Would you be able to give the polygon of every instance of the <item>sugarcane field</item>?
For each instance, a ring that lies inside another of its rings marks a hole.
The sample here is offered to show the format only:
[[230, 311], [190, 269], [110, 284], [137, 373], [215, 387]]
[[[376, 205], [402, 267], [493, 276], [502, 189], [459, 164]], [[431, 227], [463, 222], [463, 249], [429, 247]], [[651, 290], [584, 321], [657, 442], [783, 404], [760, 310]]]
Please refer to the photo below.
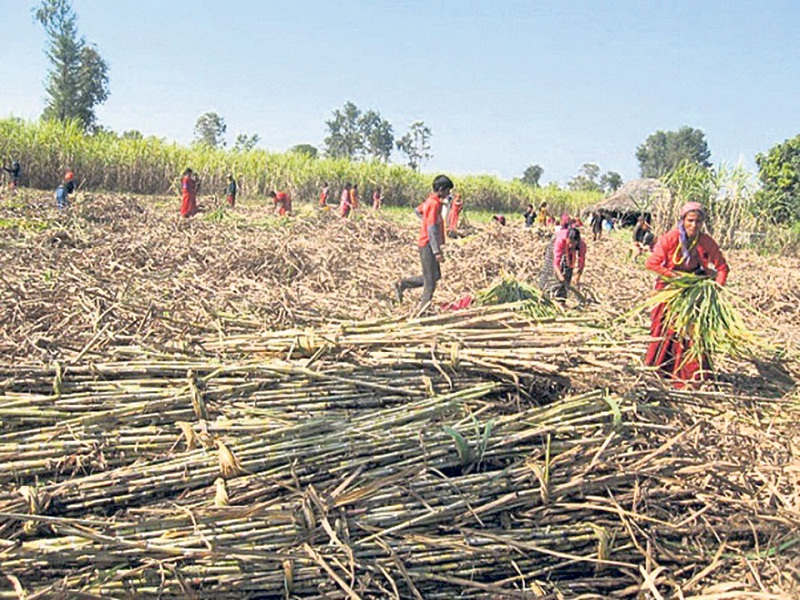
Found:
[[[396, 211], [377, 210], [364, 201], [343, 218], [337, 206], [320, 206], [315, 191], [295, 192], [285, 216], [274, 213], [280, 198], [254, 192], [230, 207], [223, 196], [200, 193], [192, 218], [179, 217], [180, 197], [76, 189], [66, 210], [57, 210], [52, 190], [24, 188], [0, 193], [0, 508], [1, 598], [498, 598], [763, 599], [799, 597], [800, 582], [800, 257], [791, 249], [778, 256], [751, 246], [723, 246], [728, 283], [686, 274], [653, 297], [656, 275], [632, 249], [630, 227], [593, 237], [589, 223], [572, 222], [585, 240], [586, 271], [558, 299], [539, 286], [554, 228], [549, 222], [526, 227], [520, 213], [506, 213], [507, 223], [474, 217], [466, 192], [460, 224], [441, 246], [441, 276], [431, 302], [419, 307], [422, 291], [402, 278], [419, 273], [417, 197]], [[686, 322], [669, 321], [670, 330], [697, 337], [695, 358], [707, 372], [682, 382], [645, 363], [652, 343], [650, 311], [664, 302], [674, 316], [691, 304]]]

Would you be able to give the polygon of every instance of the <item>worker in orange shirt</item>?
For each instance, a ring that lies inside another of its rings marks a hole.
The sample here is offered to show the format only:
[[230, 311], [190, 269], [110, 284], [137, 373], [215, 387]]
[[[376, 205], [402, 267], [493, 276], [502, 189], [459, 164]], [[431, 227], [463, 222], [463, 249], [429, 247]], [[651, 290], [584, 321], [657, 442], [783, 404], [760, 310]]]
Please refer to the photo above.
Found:
[[438, 281], [441, 277], [440, 264], [443, 260], [442, 248], [445, 241], [444, 223], [442, 216], [443, 199], [447, 198], [454, 186], [453, 182], [445, 175], [438, 175], [433, 182], [433, 191], [421, 205], [416, 209], [416, 214], [421, 218], [421, 226], [417, 245], [419, 250], [422, 269], [422, 275], [402, 279], [395, 282], [394, 287], [398, 302], [402, 302], [405, 289], [423, 287], [423, 292], [420, 301], [419, 312], [425, 310], [431, 301]]

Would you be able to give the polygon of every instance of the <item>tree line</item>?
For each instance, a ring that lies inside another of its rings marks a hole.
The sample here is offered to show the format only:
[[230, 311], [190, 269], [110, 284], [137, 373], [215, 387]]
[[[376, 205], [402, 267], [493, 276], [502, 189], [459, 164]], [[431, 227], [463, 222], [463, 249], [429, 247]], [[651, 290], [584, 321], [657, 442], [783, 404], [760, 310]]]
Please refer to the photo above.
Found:
[[[46, 53], [50, 67], [45, 80], [46, 102], [42, 116], [44, 120], [78, 123], [86, 133], [113, 134], [96, 123], [95, 107], [103, 103], [110, 95], [108, 66], [96, 46], [78, 34], [76, 14], [69, 0], [43, 0], [32, 9], [34, 18], [41, 24], [47, 36]], [[349, 101], [325, 123], [327, 128], [323, 152], [327, 158], [342, 158], [354, 161], [370, 160], [387, 163], [395, 149], [405, 156], [405, 165], [418, 172], [421, 164], [431, 158], [431, 129], [422, 121], [412, 122], [404, 135], [395, 138], [394, 127], [374, 109], [362, 110]], [[756, 195], [756, 203], [764, 217], [776, 223], [800, 222], [800, 134], [755, 156], [761, 188]], [[711, 154], [703, 131], [685, 125], [676, 131], [655, 131], [635, 150], [642, 177], [665, 178], [687, 164], [713, 169], [709, 161]], [[601, 174], [599, 164], [585, 163], [567, 185], [570, 190], [593, 192], [612, 192], [622, 185], [622, 177], [612, 170]], [[224, 136], [227, 128], [222, 117], [212, 112], [200, 115], [195, 125], [195, 143], [215, 148], [225, 147]], [[538, 188], [545, 169], [536, 163], [526, 168], [519, 182]], [[252, 150], [260, 140], [259, 135], [242, 133], [236, 136], [233, 152]], [[298, 144], [289, 150], [315, 159], [319, 153], [311, 144]], [[136, 130], [122, 133], [121, 138], [140, 139], [143, 135]]]

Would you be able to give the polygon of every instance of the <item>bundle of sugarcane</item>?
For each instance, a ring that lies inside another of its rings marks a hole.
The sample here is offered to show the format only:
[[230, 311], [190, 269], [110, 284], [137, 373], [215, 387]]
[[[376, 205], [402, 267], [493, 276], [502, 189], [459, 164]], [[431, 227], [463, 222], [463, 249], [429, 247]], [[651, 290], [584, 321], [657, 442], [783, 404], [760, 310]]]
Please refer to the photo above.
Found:
[[709, 277], [689, 273], [668, 278], [664, 288], [647, 299], [639, 308], [652, 308], [663, 304], [663, 331], [670, 332], [679, 339], [692, 341], [688, 344], [683, 358], [685, 362], [709, 360], [722, 356], [738, 358], [751, 356], [757, 347], [763, 345], [759, 339], [747, 326], [735, 305], [735, 301], [725, 288]]
[[563, 311], [549, 296], [545, 294], [536, 286], [530, 285], [510, 275], [503, 274], [490, 285], [477, 293], [477, 298], [480, 304], [487, 305], [492, 305], [514, 303], [520, 303], [520, 309], [535, 319], [549, 319], [562, 315]]

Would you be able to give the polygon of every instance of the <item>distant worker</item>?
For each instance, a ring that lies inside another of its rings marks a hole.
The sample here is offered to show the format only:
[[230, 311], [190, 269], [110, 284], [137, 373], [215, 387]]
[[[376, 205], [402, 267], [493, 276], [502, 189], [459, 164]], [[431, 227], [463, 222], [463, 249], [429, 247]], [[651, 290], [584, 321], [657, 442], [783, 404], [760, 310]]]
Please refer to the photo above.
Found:
[[447, 232], [450, 237], [456, 237], [458, 234], [458, 227], [460, 219], [460, 215], [464, 206], [464, 201], [462, 198], [460, 193], [453, 193], [451, 206], [447, 216]]
[[646, 251], [652, 251], [655, 241], [655, 237], [650, 228], [650, 226], [644, 216], [640, 216], [637, 221], [637, 224], [634, 230], [632, 240], [631, 257], [635, 260]]
[[440, 264], [443, 259], [443, 247], [445, 240], [442, 212], [443, 199], [447, 198], [454, 186], [453, 182], [445, 175], [439, 175], [433, 181], [432, 187], [433, 191], [421, 205], [414, 211], [421, 219], [420, 233], [417, 244], [419, 251], [423, 275], [401, 279], [394, 283], [394, 288], [398, 302], [402, 302], [404, 291], [408, 289], [422, 287], [423, 290], [418, 310], [420, 313], [427, 308], [431, 301], [438, 281], [441, 277]]
[[380, 210], [382, 206], [382, 202], [383, 198], [382, 194], [381, 187], [377, 187], [373, 194], [373, 199], [372, 208], [375, 210]]
[[594, 211], [591, 217], [591, 226], [593, 238], [593, 241], [597, 241], [601, 238], [602, 234], [603, 215], [602, 212]]
[[531, 228], [536, 220], [536, 215], [533, 204], [529, 204], [523, 214], [525, 228]]
[[286, 216], [290, 215], [292, 208], [291, 199], [289, 193], [270, 191], [268, 195], [273, 201], [274, 206], [277, 211], [279, 216]]
[[328, 182], [324, 182], [323, 186], [320, 192], [319, 199], [319, 204], [320, 208], [326, 209], [328, 206], [329, 194], [330, 194]]
[[9, 186], [12, 190], [16, 190], [18, 186], [21, 175], [21, 166], [18, 160], [13, 160], [10, 167], [2, 166], [3, 170], [9, 173], [10, 181]]
[[506, 224], [506, 219], [504, 215], [498, 214], [499, 215], [494, 215], [492, 218], [493, 221], [501, 226], [505, 226]]
[[199, 185], [199, 181], [195, 176], [191, 168], [187, 168], [184, 172], [181, 182], [182, 200], [180, 211], [181, 218], [189, 218], [197, 213], [197, 192]]
[[234, 207], [236, 202], [237, 190], [237, 185], [235, 180], [233, 174], [228, 174], [227, 199], [227, 203], [230, 207]]
[[61, 211], [67, 210], [70, 206], [69, 199], [69, 195], [73, 193], [75, 189], [74, 176], [73, 171], [66, 171], [63, 182], [59, 185], [55, 192], [55, 197], [58, 210]]
[[548, 212], [547, 210], [548, 206], [546, 202], [542, 202], [540, 205], [537, 219], [540, 226], [548, 226]]
[[340, 203], [339, 208], [340, 214], [342, 218], [348, 218], [352, 210], [351, 183], [347, 182], [344, 187], [341, 193], [340, 198]]
[[358, 184], [353, 184], [350, 190], [351, 210], [357, 210], [359, 205], [359, 200]]

